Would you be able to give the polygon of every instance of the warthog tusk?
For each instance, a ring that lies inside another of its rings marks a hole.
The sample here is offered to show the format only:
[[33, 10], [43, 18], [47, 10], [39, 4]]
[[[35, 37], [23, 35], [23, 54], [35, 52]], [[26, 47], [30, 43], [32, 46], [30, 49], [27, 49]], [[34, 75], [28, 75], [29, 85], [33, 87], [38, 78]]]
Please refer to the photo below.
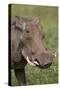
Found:
[[34, 64], [39, 65], [39, 63], [35, 61], [34, 60]]
[[56, 57], [57, 56], [56, 52], [54, 56]]
[[30, 61], [27, 55], [26, 59], [29, 64], [33, 66], [35, 66], [35, 64]]
[[24, 31], [26, 27], [26, 23], [24, 23], [23, 25], [23, 29]]
[[26, 60], [27, 60], [28, 64], [33, 65], [31, 66], [35, 66], [36, 65], [34, 64], [39, 65], [39, 63], [35, 61], [31, 62], [28, 57], [28, 55], [27, 57], [22, 49], [22, 53]]
[[35, 64], [30, 61], [28, 57], [28, 55], [27, 57], [22, 49], [22, 55], [24, 56], [28, 63], [29, 64], [33, 66], [35, 66]]
[[57, 50], [54, 55], [56, 58], [57, 56]]

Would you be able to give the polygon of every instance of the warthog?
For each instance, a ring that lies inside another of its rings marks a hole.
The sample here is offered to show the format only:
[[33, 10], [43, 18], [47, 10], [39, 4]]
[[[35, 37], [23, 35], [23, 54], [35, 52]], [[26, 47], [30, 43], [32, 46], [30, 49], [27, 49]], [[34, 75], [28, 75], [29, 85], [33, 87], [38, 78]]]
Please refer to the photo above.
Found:
[[17, 16], [16, 16], [14, 21], [11, 21], [11, 38], [10, 36], [11, 44], [11, 69], [12, 67], [15, 71], [15, 75], [20, 85], [26, 85], [25, 72], [24, 67], [25, 69], [26, 64], [29, 63], [31, 65], [36, 66], [40, 68], [46, 68], [50, 66], [52, 64], [53, 60], [53, 58], [57, 55], [55, 55], [48, 51], [46, 49], [43, 45], [42, 39], [43, 37], [42, 31], [41, 30], [40, 21], [39, 17], [36, 17], [32, 20], [28, 20], [24, 18]]

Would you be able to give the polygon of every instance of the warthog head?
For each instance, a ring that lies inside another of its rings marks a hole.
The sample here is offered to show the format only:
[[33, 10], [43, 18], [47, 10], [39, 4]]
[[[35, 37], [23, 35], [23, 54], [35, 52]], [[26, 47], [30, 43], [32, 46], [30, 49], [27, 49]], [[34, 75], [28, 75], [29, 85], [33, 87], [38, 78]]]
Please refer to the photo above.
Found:
[[19, 35], [20, 40], [18, 50], [20, 50], [20, 51], [22, 55], [27, 61], [29, 64], [38, 66], [39, 67], [45, 68], [51, 65], [53, 61], [53, 59], [56, 55], [53, 54], [46, 50], [44, 46], [43, 47], [43, 43], [42, 38], [43, 38], [41, 30], [40, 21], [39, 17], [36, 17], [32, 20], [25, 20], [24, 18], [17, 16], [16, 15], [15, 23], [15, 27], [17, 30], [17, 32], [18, 30], [20, 34]]

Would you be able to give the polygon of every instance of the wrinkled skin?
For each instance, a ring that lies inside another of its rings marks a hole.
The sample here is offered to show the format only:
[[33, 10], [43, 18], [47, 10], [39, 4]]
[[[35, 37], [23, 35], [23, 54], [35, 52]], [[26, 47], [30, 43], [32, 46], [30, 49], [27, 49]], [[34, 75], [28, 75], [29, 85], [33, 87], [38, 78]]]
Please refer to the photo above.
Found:
[[[41, 30], [40, 21], [39, 17], [36, 17], [32, 20], [25, 20], [25, 19], [18, 16], [16, 16], [14, 21], [12, 22], [11, 23], [11, 64], [12, 68], [16, 69], [15, 70], [15, 73], [18, 80], [21, 85], [25, 85], [26, 84], [25, 80], [25, 76], [24, 69], [25, 65], [28, 63], [32, 65], [36, 65], [38, 67], [42, 68], [46, 68], [50, 66], [52, 64], [54, 56], [53, 54], [47, 51], [43, 45], [42, 39], [43, 37], [42, 31]], [[21, 80], [22, 79], [22, 83], [20, 82]], [[20, 78], [21, 76], [22, 78]]]

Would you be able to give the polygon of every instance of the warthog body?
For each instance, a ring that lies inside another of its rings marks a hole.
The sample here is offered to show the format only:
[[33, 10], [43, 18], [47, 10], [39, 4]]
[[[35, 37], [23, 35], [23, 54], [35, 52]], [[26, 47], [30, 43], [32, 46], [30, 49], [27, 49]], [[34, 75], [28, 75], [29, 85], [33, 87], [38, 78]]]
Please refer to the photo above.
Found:
[[16, 16], [14, 21], [12, 22], [11, 23], [11, 68], [12, 68], [15, 70], [15, 74], [17, 79], [20, 84], [21, 85], [25, 85], [26, 83], [25, 77], [25, 73], [24, 68], [27, 63], [29, 63], [29, 64], [34, 66], [36, 65], [37, 67], [46, 68], [51, 65], [54, 57], [54, 55], [47, 51], [44, 47], [42, 41], [43, 36], [41, 30], [40, 21], [39, 17], [36, 17], [32, 20], [28, 20], [24, 18], [22, 18], [18, 16]]

